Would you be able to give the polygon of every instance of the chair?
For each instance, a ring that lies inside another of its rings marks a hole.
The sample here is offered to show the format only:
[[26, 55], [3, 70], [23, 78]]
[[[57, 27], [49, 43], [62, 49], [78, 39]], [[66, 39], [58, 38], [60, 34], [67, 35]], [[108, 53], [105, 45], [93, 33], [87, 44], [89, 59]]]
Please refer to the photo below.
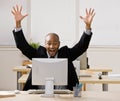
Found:
[[80, 62], [80, 70], [84, 70], [89, 69], [90, 65], [89, 67], [88, 62], [87, 52], [85, 52], [75, 60], [81, 61]]

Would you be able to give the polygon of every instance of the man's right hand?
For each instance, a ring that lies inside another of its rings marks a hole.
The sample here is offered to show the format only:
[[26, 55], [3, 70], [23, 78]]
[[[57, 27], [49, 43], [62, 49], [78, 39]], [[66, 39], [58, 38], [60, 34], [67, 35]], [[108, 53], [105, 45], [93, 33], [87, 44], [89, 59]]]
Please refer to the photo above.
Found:
[[29, 15], [27, 14], [23, 15], [21, 14], [22, 10], [22, 6], [19, 7], [17, 4], [15, 7], [14, 5], [12, 10], [13, 11], [11, 11], [14, 16], [16, 23], [16, 28], [20, 28], [21, 27], [21, 23], [22, 19], [23, 19], [27, 16]]

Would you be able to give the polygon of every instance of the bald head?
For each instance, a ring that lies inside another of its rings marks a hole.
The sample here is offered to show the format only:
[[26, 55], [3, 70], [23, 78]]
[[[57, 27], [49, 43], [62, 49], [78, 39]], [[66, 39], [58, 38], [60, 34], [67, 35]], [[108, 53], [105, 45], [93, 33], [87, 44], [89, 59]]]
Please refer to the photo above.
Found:
[[47, 38], [54, 38], [55, 41], [59, 41], [59, 36], [55, 33], [48, 33], [45, 38], [45, 41], [49, 39]]
[[55, 56], [57, 53], [60, 45], [59, 36], [55, 33], [50, 33], [46, 35], [45, 40], [45, 47], [47, 51], [50, 56]]

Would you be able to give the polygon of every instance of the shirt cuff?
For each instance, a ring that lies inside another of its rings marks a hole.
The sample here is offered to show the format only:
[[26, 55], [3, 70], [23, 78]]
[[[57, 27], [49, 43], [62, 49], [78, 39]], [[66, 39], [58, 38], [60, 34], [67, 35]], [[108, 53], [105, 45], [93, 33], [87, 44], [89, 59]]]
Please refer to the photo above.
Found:
[[91, 29], [87, 30], [84, 32], [88, 35], [91, 35]]
[[21, 27], [19, 28], [15, 28], [17, 27], [14, 28], [15, 32], [18, 32], [23, 29]]

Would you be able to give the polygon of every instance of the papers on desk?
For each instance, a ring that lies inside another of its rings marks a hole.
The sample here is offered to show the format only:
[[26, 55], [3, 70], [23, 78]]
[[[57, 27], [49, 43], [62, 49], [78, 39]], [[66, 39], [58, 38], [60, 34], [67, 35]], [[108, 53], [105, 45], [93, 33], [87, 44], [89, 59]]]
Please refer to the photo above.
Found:
[[17, 95], [13, 92], [15, 91], [0, 91], [0, 98], [9, 97], [13, 97]]

